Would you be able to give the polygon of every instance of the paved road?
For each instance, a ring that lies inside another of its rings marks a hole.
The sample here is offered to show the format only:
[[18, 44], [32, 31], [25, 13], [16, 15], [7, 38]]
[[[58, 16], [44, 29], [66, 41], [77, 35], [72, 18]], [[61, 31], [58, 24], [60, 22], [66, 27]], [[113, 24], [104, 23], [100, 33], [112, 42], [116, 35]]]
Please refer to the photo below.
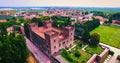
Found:
[[101, 43], [98, 44], [108, 47], [109, 48], [111, 48], [109, 49], [115, 52], [111, 59], [111, 61], [110, 59], [108, 63], [116, 63], [116, 59], [119, 54], [120, 56], [120, 49], [114, 47]]
[[41, 52], [30, 40], [25, 37], [24, 38], [26, 39], [26, 43], [28, 48], [33, 54], [39, 63], [51, 63], [50, 59]]

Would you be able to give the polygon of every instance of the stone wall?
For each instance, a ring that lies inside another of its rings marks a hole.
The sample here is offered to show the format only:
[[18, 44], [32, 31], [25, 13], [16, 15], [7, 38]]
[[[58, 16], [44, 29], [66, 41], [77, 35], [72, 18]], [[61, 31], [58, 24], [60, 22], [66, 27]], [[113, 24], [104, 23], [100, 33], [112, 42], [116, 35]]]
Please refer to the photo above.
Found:
[[107, 56], [109, 52], [109, 48], [102, 46], [105, 50], [99, 55], [98, 54], [94, 54], [87, 62], [88, 63], [93, 63], [98, 62], [96, 63], [101, 63], [102, 60]]

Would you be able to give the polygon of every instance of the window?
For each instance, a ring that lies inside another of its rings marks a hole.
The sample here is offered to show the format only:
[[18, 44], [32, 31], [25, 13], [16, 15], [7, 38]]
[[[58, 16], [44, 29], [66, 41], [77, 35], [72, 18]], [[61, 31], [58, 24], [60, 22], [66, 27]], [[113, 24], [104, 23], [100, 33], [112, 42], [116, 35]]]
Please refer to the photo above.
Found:
[[54, 46], [54, 49], [56, 49], [56, 46]]
[[56, 42], [56, 40], [53, 41]]
[[48, 53], [49, 55], [49, 50]]
[[56, 52], [53, 53], [56, 54]]
[[46, 47], [49, 48], [48, 44]]
[[72, 33], [71, 34], [72, 36]]
[[70, 40], [72, 41], [72, 37]]
[[68, 39], [67, 42], [68, 44]]
[[65, 44], [65, 42], [62, 43]]
[[59, 44], [59, 48], [61, 45], [62, 44]]

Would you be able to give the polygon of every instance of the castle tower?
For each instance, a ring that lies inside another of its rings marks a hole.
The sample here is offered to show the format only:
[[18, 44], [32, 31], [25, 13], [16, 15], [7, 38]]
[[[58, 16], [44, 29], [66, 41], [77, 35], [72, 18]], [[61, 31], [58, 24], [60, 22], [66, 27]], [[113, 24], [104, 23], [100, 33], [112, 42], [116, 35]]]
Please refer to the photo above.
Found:
[[74, 32], [75, 28], [70, 26], [66, 26], [65, 28], [64, 26], [64, 35], [65, 33], [68, 37], [69, 35], [68, 42], [71, 42], [68, 44], [67, 45], [68, 48], [70, 44], [71, 47], [72, 46], [74, 42]]
[[58, 46], [59, 46], [58, 43], [58, 32], [52, 30], [45, 32], [45, 41], [50, 43], [48, 44], [50, 49], [49, 50], [51, 54], [52, 55], [56, 54], [59, 49]]

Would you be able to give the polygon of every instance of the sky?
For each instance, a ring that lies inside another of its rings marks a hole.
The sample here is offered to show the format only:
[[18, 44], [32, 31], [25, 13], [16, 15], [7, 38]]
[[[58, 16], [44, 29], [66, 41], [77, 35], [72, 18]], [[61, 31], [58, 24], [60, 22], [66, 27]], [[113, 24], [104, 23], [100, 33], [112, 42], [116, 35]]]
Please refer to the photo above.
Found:
[[14, 6], [18, 7], [19, 6], [77, 6], [92, 7], [120, 7], [120, 0], [0, 0], [0, 7], [7, 6], [7, 7]]

